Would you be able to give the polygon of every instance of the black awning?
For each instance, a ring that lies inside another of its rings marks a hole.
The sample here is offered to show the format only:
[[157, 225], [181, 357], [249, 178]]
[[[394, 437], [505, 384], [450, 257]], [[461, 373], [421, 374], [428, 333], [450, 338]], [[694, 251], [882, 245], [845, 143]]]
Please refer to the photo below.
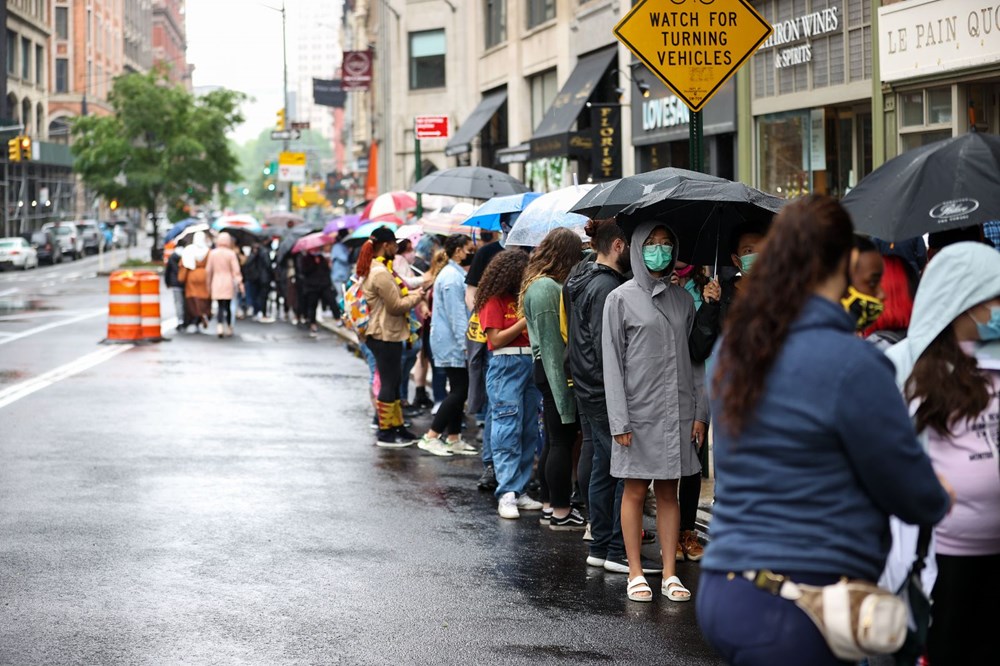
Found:
[[527, 142], [518, 145], [501, 149], [496, 151], [496, 161], [501, 164], [523, 163], [529, 160], [530, 154], [530, 146]]
[[575, 134], [571, 129], [594, 91], [598, 83], [617, 53], [617, 46], [611, 46], [580, 58], [575, 68], [548, 110], [531, 138], [531, 158], [567, 156], [571, 151], [571, 141]]
[[507, 93], [506, 88], [499, 91], [493, 92], [485, 96], [450, 140], [445, 147], [445, 156], [451, 156], [471, 152], [471, 142], [482, 130], [507, 99]]

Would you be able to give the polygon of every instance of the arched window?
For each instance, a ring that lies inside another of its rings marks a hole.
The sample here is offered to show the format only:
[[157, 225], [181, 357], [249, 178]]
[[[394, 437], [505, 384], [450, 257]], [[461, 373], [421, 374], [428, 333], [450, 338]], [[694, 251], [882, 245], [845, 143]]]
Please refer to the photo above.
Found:
[[11, 120], [13, 120], [15, 124], [19, 122], [20, 118], [20, 108], [19, 103], [14, 93], [9, 93], [7, 96], [7, 107], [11, 116]]
[[48, 126], [48, 140], [54, 143], [68, 145], [70, 137], [70, 127], [66, 117], [61, 117], [52, 120]]
[[43, 104], [40, 102], [36, 105], [35, 124], [35, 130], [39, 140], [43, 139], [46, 126], [45, 121], [45, 113]]
[[32, 124], [34, 114], [33, 113], [33, 106], [31, 101], [29, 98], [25, 98], [22, 102], [21, 109], [21, 121], [24, 126], [23, 132], [26, 134], [30, 133], [33, 129]]

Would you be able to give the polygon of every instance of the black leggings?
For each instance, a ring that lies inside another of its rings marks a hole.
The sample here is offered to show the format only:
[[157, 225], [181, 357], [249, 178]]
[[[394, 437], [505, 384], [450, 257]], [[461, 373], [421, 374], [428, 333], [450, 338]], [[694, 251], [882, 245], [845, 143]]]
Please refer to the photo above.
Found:
[[[544, 446], [539, 462], [539, 477], [541, 501], [547, 502], [555, 509], [565, 509], [571, 507], [572, 485], [573, 450], [578, 429], [576, 423], [563, 424], [548, 382], [541, 381], [537, 383], [543, 397], [543, 420], [545, 428], [545, 439]], [[539, 378], [538, 372], [534, 375]]]
[[402, 342], [389, 342], [368, 338], [366, 344], [375, 357], [377, 370], [380, 378], [380, 388], [377, 398], [378, 402], [387, 403], [392, 403], [400, 400], [399, 392], [401, 376]]
[[702, 476], [699, 472], [692, 475], [681, 477], [679, 485], [680, 531], [694, 531], [702, 483]]
[[582, 436], [582, 443], [580, 456], [577, 465], [577, 481], [580, 497], [589, 508], [590, 481], [592, 474], [594, 451], [594, 445], [592, 433], [587, 420], [582, 417], [583, 405], [577, 400], [577, 406]]
[[333, 312], [334, 318], [339, 319], [341, 315], [339, 305], [332, 287], [326, 287], [319, 290], [307, 290], [304, 295], [305, 305], [305, 313], [308, 323], [311, 325], [316, 323], [316, 318], [317, 308], [321, 302]]
[[439, 434], [446, 432], [450, 435], [460, 435], [462, 422], [464, 415], [464, 407], [469, 393], [469, 374], [467, 368], [455, 368], [449, 367], [444, 369], [447, 376], [449, 387], [448, 395], [440, 405], [431, 425], [431, 429]]
[[1000, 587], [1000, 554], [977, 556], [953, 556], [937, 554], [938, 575], [933, 590], [932, 622], [928, 639], [930, 663], [936, 666], [966, 665], [995, 663], [996, 649], [992, 636], [996, 626], [996, 616], [976, 605], [972, 600], [978, 597], [986, 602]]
[[221, 300], [217, 300], [217, 320], [219, 324], [231, 325], [231, 299]]

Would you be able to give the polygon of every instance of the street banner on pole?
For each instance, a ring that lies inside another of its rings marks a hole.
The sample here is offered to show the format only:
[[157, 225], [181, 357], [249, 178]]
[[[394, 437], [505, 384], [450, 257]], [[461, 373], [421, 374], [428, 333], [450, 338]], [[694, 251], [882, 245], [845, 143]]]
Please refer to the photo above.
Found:
[[415, 119], [415, 125], [416, 139], [420, 140], [425, 139], [449, 138], [449, 121], [447, 116], [435, 115], [433, 116], [417, 116]]
[[318, 105], [342, 108], [345, 106], [346, 98], [346, 94], [339, 79], [328, 80], [313, 78], [313, 89], [314, 103]]
[[342, 63], [342, 87], [345, 92], [361, 92], [370, 90], [372, 78], [372, 50], [364, 51], [344, 51]]
[[614, 35], [693, 111], [698, 112], [718, 90], [772, 34], [773, 28], [747, 0], [639, 0], [614, 28]]
[[284, 151], [279, 154], [278, 165], [278, 180], [281, 182], [305, 182], [306, 178], [306, 154], [303, 152], [292, 152]]

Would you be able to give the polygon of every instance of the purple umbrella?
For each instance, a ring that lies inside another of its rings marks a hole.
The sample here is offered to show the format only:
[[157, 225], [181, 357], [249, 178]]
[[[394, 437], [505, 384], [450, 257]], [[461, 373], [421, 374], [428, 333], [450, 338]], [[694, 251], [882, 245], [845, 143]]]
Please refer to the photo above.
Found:
[[323, 229], [323, 234], [333, 235], [342, 230], [352, 231], [362, 225], [361, 215], [354, 214], [336, 218], [328, 222]]

